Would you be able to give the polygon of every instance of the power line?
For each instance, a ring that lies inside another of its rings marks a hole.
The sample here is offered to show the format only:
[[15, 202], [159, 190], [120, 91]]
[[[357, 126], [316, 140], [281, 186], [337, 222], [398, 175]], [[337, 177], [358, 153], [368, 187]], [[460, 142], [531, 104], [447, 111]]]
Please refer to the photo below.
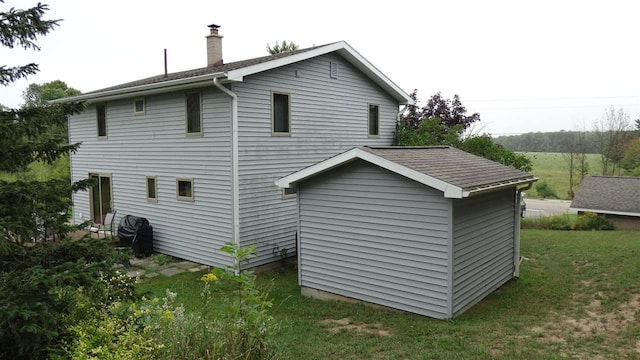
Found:
[[570, 97], [548, 98], [533, 98], [511, 99], [488, 99], [482, 100], [480, 99], [476, 100], [472, 100], [464, 99], [464, 103], [471, 102], [512, 102], [535, 101], [550, 101], [573, 100], [583, 100], [606, 99], [629, 98], [640, 98], [640, 95], [631, 96], [625, 95], [623, 96], [606, 96], [584, 97]]

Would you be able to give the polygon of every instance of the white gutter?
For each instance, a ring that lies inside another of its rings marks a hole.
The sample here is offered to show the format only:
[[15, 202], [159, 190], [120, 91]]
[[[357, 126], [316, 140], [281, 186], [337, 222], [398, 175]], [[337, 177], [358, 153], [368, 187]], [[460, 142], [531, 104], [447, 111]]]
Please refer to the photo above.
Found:
[[577, 208], [571, 207], [569, 208], [575, 210], [578, 212], [590, 212], [598, 214], [614, 215], [625, 216], [636, 217], [640, 217], [640, 213], [628, 212], [617, 211], [609, 210], [605, 210], [589, 208]]
[[238, 114], [237, 95], [225, 87], [220, 83], [218, 78], [213, 78], [214, 85], [223, 92], [231, 97], [232, 103], [232, 134], [231, 138], [232, 152], [232, 162], [231, 166], [232, 180], [232, 199], [233, 237], [233, 242], [240, 247], [239, 234], [239, 189], [238, 154]]
[[176, 90], [181, 90], [194, 87], [209, 85], [211, 80], [224, 75], [224, 73], [213, 73], [198, 76], [160, 82], [124, 88], [110, 90], [78, 95], [54, 100], [50, 101], [51, 104], [81, 101], [86, 101], [91, 102], [112, 100], [134, 96], [140, 96]]
[[481, 194], [498, 190], [507, 187], [515, 186], [525, 184], [529, 185], [524, 189], [520, 189], [523, 190], [530, 189], [533, 183], [539, 180], [539, 178], [533, 178], [529, 178], [521, 179], [499, 183], [477, 188], [470, 190], [463, 190], [463, 197], [467, 197]]

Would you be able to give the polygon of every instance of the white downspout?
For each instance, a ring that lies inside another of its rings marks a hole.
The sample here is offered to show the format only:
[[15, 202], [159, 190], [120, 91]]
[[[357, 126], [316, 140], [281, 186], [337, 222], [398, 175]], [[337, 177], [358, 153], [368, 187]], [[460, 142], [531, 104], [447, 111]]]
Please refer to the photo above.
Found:
[[405, 105], [397, 114], [396, 119], [396, 123], [399, 123], [401, 119], [401, 115], [405, 112], [408, 106], [409, 105]]
[[521, 192], [532, 188], [534, 182], [530, 182], [526, 187], [518, 189], [516, 187], [515, 212], [515, 223], [514, 246], [514, 267], [513, 278], [517, 279], [519, 278], [520, 256], [520, 229], [521, 225], [520, 210], [520, 204]]
[[240, 246], [239, 235], [239, 184], [238, 161], [238, 114], [237, 95], [220, 83], [217, 77], [213, 79], [214, 85], [220, 90], [231, 97], [232, 103], [232, 137], [231, 135], [232, 159], [231, 169], [232, 177], [232, 207], [233, 229], [232, 228], [233, 242], [238, 246]]

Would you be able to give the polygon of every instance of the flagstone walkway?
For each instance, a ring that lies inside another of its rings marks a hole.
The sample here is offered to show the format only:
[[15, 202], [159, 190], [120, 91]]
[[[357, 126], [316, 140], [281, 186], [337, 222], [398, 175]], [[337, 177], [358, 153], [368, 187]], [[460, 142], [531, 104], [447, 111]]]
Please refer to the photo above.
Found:
[[161, 264], [161, 262], [157, 260], [158, 255], [155, 254], [145, 258], [133, 258], [129, 260], [128, 266], [122, 264], [116, 265], [117, 268], [121, 268], [129, 277], [142, 278], [150, 278], [161, 275], [164, 276], [171, 276], [182, 273], [189, 272], [195, 272], [207, 269], [209, 266], [177, 259]]

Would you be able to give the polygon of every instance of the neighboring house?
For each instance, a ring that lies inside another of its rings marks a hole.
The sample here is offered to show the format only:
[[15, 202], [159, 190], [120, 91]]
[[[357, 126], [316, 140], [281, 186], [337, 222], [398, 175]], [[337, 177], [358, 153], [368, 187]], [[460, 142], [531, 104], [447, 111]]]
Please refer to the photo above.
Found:
[[91, 176], [99, 182], [92, 191], [75, 193], [73, 218], [76, 223], [88, 219], [100, 223], [108, 211], [117, 210], [116, 224], [122, 216], [129, 214], [147, 218], [154, 228], [155, 250], [166, 254], [210, 265], [226, 265], [230, 259], [218, 250], [225, 242], [234, 241], [242, 246], [255, 244], [259, 253], [250, 266], [264, 264], [295, 253], [297, 221], [296, 193], [288, 190], [282, 191], [273, 182], [280, 177], [357, 145], [391, 145], [400, 106], [412, 102], [408, 95], [344, 41], [286, 53], [229, 63], [222, 62], [221, 38], [214, 24], [207, 39], [208, 67], [152, 77], [63, 99], [58, 101], [87, 101], [87, 111], [69, 118], [69, 135], [71, 143], [82, 142], [78, 152], [71, 155], [71, 175], [74, 182]]
[[586, 176], [581, 183], [569, 208], [576, 210], [580, 214], [588, 211], [598, 214], [603, 215], [614, 224], [615, 229], [622, 230], [640, 230], [640, 177]]
[[365, 147], [355, 148], [280, 179], [275, 183], [284, 188], [297, 188], [299, 212], [299, 243], [298, 256], [299, 284], [304, 295], [335, 299], [334, 294], [437, 318], [450, 318], [460, 314], [512, 278], [519, 276], [520, 191], [530, 187], [537, 179], [529, 174], [450, 147]]

